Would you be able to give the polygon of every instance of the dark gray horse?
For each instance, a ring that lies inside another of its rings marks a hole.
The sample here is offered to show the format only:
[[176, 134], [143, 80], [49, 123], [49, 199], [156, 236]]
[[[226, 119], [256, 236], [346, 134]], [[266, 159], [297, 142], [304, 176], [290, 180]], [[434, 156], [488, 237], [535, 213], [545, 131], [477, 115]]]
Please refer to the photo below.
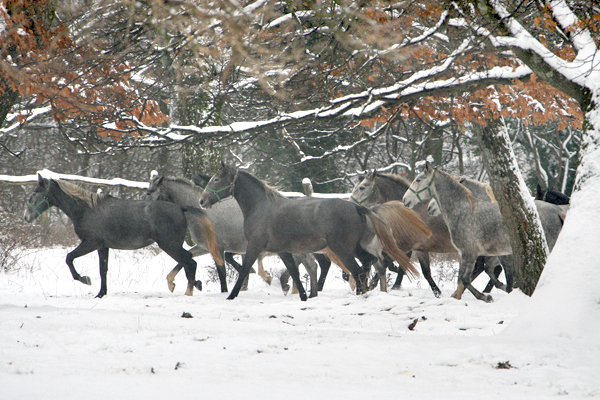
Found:
[[[427, 162], [424, 171], [417, 176], [404, 196], [403, 202], [409, 207], [426, 200], [435, 199], [444, 220], [450, 231], [452, 242], [459, 252], [460, 258], [460, 265], [457, 290], [452, 296], [459, 300], [466, 288], [478, 299], [488, 301], [492, 300], [491, 296], [485, 296], [474, 288], [471, 283], [473, 270], [477, 256], [489, 256], [510, 255], [512, 251], [505, 223], [496, 203], [490, 203], [475, 198], [468, 189], [447, 173], [433, 167]], [[549, 248], [552, 249], [561, 230], [565, 214], [559, 207], [545, 202], [535, 201], [544, 230]], [[507, 291], [512, 287], [512, 273], [507, 273]], [[505, 270], [511, 271], [512, 265], [505, 263]]]
[[[406, 256], [396, 245], [387, 225], [371, 210], [343, 200], [308, 197], [293, 199], [286, 198], [252, 175], [244, 171], [229, 167], [223, 164], [218, 172], [212, 177], [202, 195], [200, 204], [204, 207], [209, 207], [225, 197], [234, 196], [240, 207], [244, 216], [244, 232], [248, 241], [248, 247], [239, 278], [228, 299], [233, 299], [238, 295], [242, 281], [249, 272], [251, 266], [259, 255], [263, 252], [277, 253], [288, 269], [298, 289], [301, 300], [306, 300], [306, 293], [300, 280], [297, 266], [293, 260], [292, 253], [304, 253], [325, 252], [334, 263], [345, 266], [352, 274], [357, 283], [357, 294], [365, 291], [364, 274], [354, 257], [362, 258], [366, 247], [379, 240], [382, 250], [413, 274], [418, 274]], [[371, 223], [375, 234], [367, 237], [367, 217]]]
[[[431, 275], [429, 253], [454, 253], [458, 250], [452, 245], [447, 227], [441, 216], [431, 216], [427, 210], [428, 206], [426, 202], [417, 205], [413, 208], [432, 232], [431, 237], [413, 243], [405, 241], [404, 246], [399, 246], [406, 252], [414, 251], [420, 264], [423, 275], [429, 284], [435, 296], [440, 298], [441, 292]], [[359, 204], [370, 206], [396, 200], [402, 200], [411, 183], [399, 175], [378, 172], [374, 170], [365, 175], [354, 187], [350, 199]], [[471, 187], [478, 198], [489, 201], [491, 190], [488, 186], [475, 181], [462, 178], [463, 183]], [[398, 270], [398, 276], [392, 288], [396, 289], [400, 287], [404, 275], [402, 270]], [[483, 260], [478, 260], [481, 265]], [[491, 267], [496, 263], [490, 263]], [[483, 269], [483, 265], [478, 269]]]
[[[232, 198], [228, 198], [205, 210], [214, 226], [221, 255], [228, 262], [240, 273], [241, 267], [233, 258], [233, 254], [245, 255], [248, 243], [244, 234], [242, 212], [237, 202]], [[152, 174], [145, 198], [152, 200], [163, 200], [184, 206], [193, 205], [199, 205], [200, 197], [203, 189], [185, 178], [162, 176], [158, 174]], [[294, 254], [295, 263], [304, 265], [310, 277], [311, 287], [311, 297], [317, 296], [318, 291], [317, 272], [317, 267], [310, 255]], [[192, 221], [189, 228], [193, 240], [196, 245], [191, 250], [194, 257], [210, 253], [202, 235], [202, 227]], [[221, 285], [221, 292], [227, 292], [226, 272], [224, 264], [217, 263], [217, 269]], [[271, 278], [267, 276], [262, 267], [262, 257], [259, 257], [259, 269], [258, 274], [269, 283]], [[176, 266], [168, 276], [170, 286], [174, 287], [173, 280], [181, 268]], [[282, 290], [286, 293], [289, 288], [282, 284]]]
[[210, 221], [202, 209], [178, 206], [172, 203], [118, 199], [107, 195], [99, 195], [72, 183], [59, 180], [45, 179], [38, 174], [38, 184], [28, 199], [24, 217], [27, 222], [31, 222], [52, 206], [56, 206], [68, 216], [73, 223], [75, 232], [81, 240], [81, 244], [67, 255], [66, 262], [74, 279], [90, 286], [91, 280], [86, 276], [80, 276], [74, 267], [73, 260], [95, 250], [98, 250], [101, 281], [101, 289], [96, 297], [102, 298], [107, 292], [106, 277], [107, 273], [109, 248], [128, 250], [143, 248], [155, 242], [185, 270], [188, 283], [186, 295], [192, 295], [195, 281], [196, 263], [192, 258], [191, 253], [182, 247], [185, 237], [189, 220], [194, 220], [201, 226], [205, 239], [212, 251], [213, 256], [218, 257], [215, 232]]

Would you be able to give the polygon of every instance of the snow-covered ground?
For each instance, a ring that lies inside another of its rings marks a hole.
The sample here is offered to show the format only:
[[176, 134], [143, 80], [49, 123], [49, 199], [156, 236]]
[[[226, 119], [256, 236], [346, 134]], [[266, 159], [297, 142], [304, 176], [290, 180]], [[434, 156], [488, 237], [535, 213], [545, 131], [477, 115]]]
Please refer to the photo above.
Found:
[[[510, 295], [494, 290], [495, 303], [485, 304], [466, 294], [461, 301], [450, 298], [455, 281], [442, 281], [443, 298], [435, 298], [424, 280], [405, 284], [404, 290], [385, 293], [376, 290], [360, 297], [352, 294], [335, 265], [320, 296], [302, 303], [296, 295], [284, 296], [276, 279], [271, 287], [252, 274], [249, 289], [233, 301], [226, 301], [216, 282], [207, 282], [209, 258], [199, 258], [198, 278], [204, 281], [204, 290], [191, 297], [184, 296], [185, 273], [178, 275], [175, 293], [168, 292], [165, 277], [175, 263], [163, 254], [150, 251], [110, 251], [108, 295], [102, 299], [93, 298], [100, 288], [96, 253], [75, 260], [79, 272], [92, 278], [92, 287], [73, 281], [64, 260], [68, 249], [34, 251], [19, 260], [19, 270], [0, 274], [0, 399], [212, 399], [249, 398], [272, 399], [531, 399], [600, 397], [600, 332], [585, 337], [598, 337], [597, 341], [549, 335], [541, 339], [509, 327], [511, 323], [533, 301], [517, 290]], [[268, 258], [265, 266], [275, 272], [283, 268], [276, 258]], [[475, 285], [482, 288], [484, 281], [480, 278]], [[408, 327], [416, 320], [413, 331]], [[192, 318], [182, 318], [188, 312]]]

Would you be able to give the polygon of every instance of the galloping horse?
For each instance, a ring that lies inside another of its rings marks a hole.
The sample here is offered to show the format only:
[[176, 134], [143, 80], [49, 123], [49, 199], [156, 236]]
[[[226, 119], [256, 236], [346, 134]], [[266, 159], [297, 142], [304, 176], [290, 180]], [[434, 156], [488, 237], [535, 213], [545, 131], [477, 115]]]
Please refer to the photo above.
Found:
[[[234, 199], [230, 198], [223, 202], [219, 202], [205, 212], [212, 222], [216, 233], [221, 256], [239, 272], [242, 266], [233, 258], [233, 254], [246, 254], [247, 242], [243, 229], [243, 216], [238, 204]], [[157, 173], [152, 175], [145, 198], [152, 200], [162, 200], [185, 206], [199, 205], [200, 197], [203, 189], [185, 178], [161, 176]], [[209, 251], [202, 235], [202, 226], [191, 220], [189, 228], [193, 240], [196, 245], [191, 250], [193, 257], [208, 254]], [[302, 263], [306, 268], [311, 278], [311, 297], [317, 295], [317, 270], [315, 262], [310, 260], [308, 255], [294, 255], [297, 263]], [[217, 270], [221, 285], [221, 292], [227, 292], [226, 270], [224, 264], [216, 262]], [[181, 268], [177, 266], [168, 274], [169, 287], [174, 288], [174, 278]], [[270, 283], [270, 277], [267, 276], [262, 267], [262, 259], [259, 258], [259, 274], [266, 282]]]
[[[403, 199], [405, 205], [409, 207], [431, 198], [435, 199], [450, 232], [452, 242], [460, 254], [460, 265], [457, 289], [452, 296], [459, 300], [466, 288], [479, 300], [492, 301], [491, 295], [485, 296], [474, 288], [471, 283], [473, 269], [478, 256], [496, 256], [512, 254], [508, 232], [502, 216], [499, 209], [498, 204], [486, 202], [475, 198], [468, 189], [448, 174], [427, 164], [424, 171], [417, 175]], [[536, 205], [544, 230], [549, 248], [552, 249], [561, 230], [564, 217], [564, 212], [557, 206], [544, 202], [536, 201]], [[512, 287], [512, 273], [507, 273], [507, 291]], [[511, 271], [512, 265], [504, 265], [505, 270]]]
[[[357, 293], [363, 293], [365, 289], [364, 274], [354, 258], [364, 257], [365, 248], [376, 242], [380, 242], [381, 248], [411, 274], [418, 274], [406, 256], [396, 245], [388, 227], [375, 213], [364, 207], [339, 199], [331, 199], [308, 197], [293, 199], [286, 198], [249, 173], [222, 164], [221, 168], [210, 180], [201, 197], [200, 206], [209, 207], [221, 199], [232, 196], [236, 199], [244, 216], [244, 232], [248, 242], [246, 254], [238, 280], [228, 299], [233, 299], [238, 295], [242, 282], [256, 259], [262, 252], [278, 253], [288, 269], [298, 289], [301, 300], [305, 301], [306, 297], [292, 253], [306, 253], [325, 252], [336, 264], [345, 266], [352, 274], [357, 283]], [[368, 235], [367, 218], [371, 222], [374, 234]], [[382, 257], [381, 253], [375, 256]]]
[[[424, 202], [412, 207], [415, 211], [433, 233], [428, 239], [419, 241], [413, 243], [407, 242], [401, 247], [405, 252], [414, 251], [420, 264], [423, 275], [429, 284], [435, 296], [440, 298], [441, 292], [431, 275], [429, 253], [456, 253], [456, 248], [452, 245], [447, 227], [441, 216], [431, 216], [427, 210], [428, 204]], [[402, 200], [411, 183], [399, 175], [378, 172], [374, 170], [365, 175], [354, 187], [350, 199], [361, 205], [370, 206], [387, 202], [393, 200]], [[481, 200], [490, 200], [491, 189], [480, 183], [463, 177], [461, 183], [469, 185]], [[392, 288], [395, 289], [400, 287], [404, 275], [402, 270], [399, 270], [397, 278]], [[479, 260], [482, 265], [483, 260]]]
[[214, 258], [219, 259], [215, 232], [212, 224], [203, 210], [198, 208], [184, 207], [161, 201], [146, 201], [119, 199], [108, 195], [100, 195], [84, 189], [75, 184], [59, 180], [46, 179], [38, 174], [38, 184], [28, 199], [24, 217], [27, 222], [31, 222], [52, 206], [56, 206], [68, 216], [73, 223], [75, 232], [81, 240], [80, 244], [67, 255], [66, 262], [74, 279], [88, 285], [92, 284], [88, 276], [80, 276], [74, 267], [73, 260], [95, 250], [98, 250], [101, 281], [101, 289], [96, 297], [100, 298], [107, 294], [106, 277], [107, 273], [109, 248], [115, 249], [132, 250], [145, 247], [155, 242], [185, 270], [188, 284], [185, 294], [192, 296], [195, 282], [196, 263], [192, 258], [191, 253], [183, 248], [189, 219], [195, 219], [201, 225], [204, 238]]

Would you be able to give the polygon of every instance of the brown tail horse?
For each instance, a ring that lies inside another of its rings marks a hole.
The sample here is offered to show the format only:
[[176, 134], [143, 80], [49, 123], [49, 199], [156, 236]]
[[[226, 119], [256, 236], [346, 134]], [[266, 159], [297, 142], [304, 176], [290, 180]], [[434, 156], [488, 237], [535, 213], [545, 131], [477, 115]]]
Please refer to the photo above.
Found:
[[[397, 262], [410, 274], [419, 275], [404, 253], [397, 246], [387, 224], [372, 211], [364, 207], [339, 199], [330, 199], [307, 197], [289, 200], [249, 173], [232, 168], [223, 164], [218, 172], [212, 177], [202, 195], [200, 204], [204, 207], [209, 207], [220, 199], [233, 196], [240, 206], [244, 217], [244, 232], [248, 241], [248, 245], [239, 278], [228, 298], [233, 299], [238, 295], [240, 288], [252, 265], [259, 255], [264, 252], [275, 253], [281, 257], [298, 289], [301, 300], [306, 300], [307, 296], [301, 282], [297, 266], [292, 257], [292, 253], [310, 253], [321, 252], [326, 249], [332, 253], [341, 265], [345, 266], [352, 274], [357, 283], [357, 293], [363, 293], [366, 289], [364, 273], [354, 257], [362, 258], [368, 251], [379, 258], [382, 250]], [[372, 224], [372, 231], [369, 230], [367, 220]]]

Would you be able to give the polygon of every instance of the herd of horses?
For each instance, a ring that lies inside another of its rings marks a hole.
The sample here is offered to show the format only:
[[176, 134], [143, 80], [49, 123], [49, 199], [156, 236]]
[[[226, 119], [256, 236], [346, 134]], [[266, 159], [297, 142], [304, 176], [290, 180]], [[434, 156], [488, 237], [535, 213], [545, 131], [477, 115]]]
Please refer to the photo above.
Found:
[[[248, 172], [223, 164], [213, 177], [197, 174], [192, 181], [152, 174], [148, 189], [142, 200], [122, 199], [89, 191], [69, 182], [38, 177], [37, 186], [27, 200], [24, 218], [29, 223], [54, 205], [71, 219], [81, 243], [67, 255], [66, 262], [74, 279], [90, 286], [90, 277], [78, 275], [73, 263], [76, 258], [94, 251], [98, 251], [101, 282], [98, 298], [107, 294], [108, 249], [134, 250], [155, 243], [178, 263], [167, 276], [168, 287], [173, 292], [175, 275], [183, 268], [188, 282], [185, 294], [192, 295], [194, 288], [202, 290], [202, 283], [195, 278], [197, 265], [193, 257], [210, 253], [216, 264], [222, 292], [228, 292], [225, 261], [238, 270], [238, 278], [228, 297], [233, 300], [245, 286], [254, 263], [258, 261], [258, 272], [266, 280], [270, 279], [262, 267], [262, 256], [279, 255], [286, 268], [286, 274], [282, 275], [282, 288], [288, 288], [286, 277], [291, 277], [301, 300], [316, 296], [322, 288], [332, 261], [351, 275], [358, 295], [369, 290], [368, 275], [373, 266], [382, 291], [387, 289], [387, 269], [398, 272], [393, 288], [400, 287], [404, 274], [417, 278], [419, 273], [410, 261], [411, 253], [415, 253], [424, 276], [437, 298], [442, 294], [431, 275], [430, 253], [459, 253], [458, 287], [452, 296], [459, 300], [466, 289], [480, 300], [491, 301], [491, 296], [480, 292], [472, 286], [473, 279], [484, 270], [491, 279], [484, 293], [494, 286], [506, 291], [512, 291], [514, 270], [506, 227], [489, 186], [470, 179], [457, 179], [427, 163], [423, 171], [411, 183], [401, 176], [373, 171], [363, 175], [353, 189], [350, 199], [308, 197], [288, 198]], [[538, 189], [536, 204], [549, 248], [554, 246], [566, 215], [566, 208], [549, 202], [568, 205], [568, 197], [558, 192]], [[310, 279], [310, 295], [306, 293], [300, 277], [299, 264], [305, 265]], [[188, 251], [183, 246], [188, 231], [195, 245]], [[503, 267], [507, 284], [497, 279]], [[241, 265], [234, 259], [235, 254], [243, 256]]]

